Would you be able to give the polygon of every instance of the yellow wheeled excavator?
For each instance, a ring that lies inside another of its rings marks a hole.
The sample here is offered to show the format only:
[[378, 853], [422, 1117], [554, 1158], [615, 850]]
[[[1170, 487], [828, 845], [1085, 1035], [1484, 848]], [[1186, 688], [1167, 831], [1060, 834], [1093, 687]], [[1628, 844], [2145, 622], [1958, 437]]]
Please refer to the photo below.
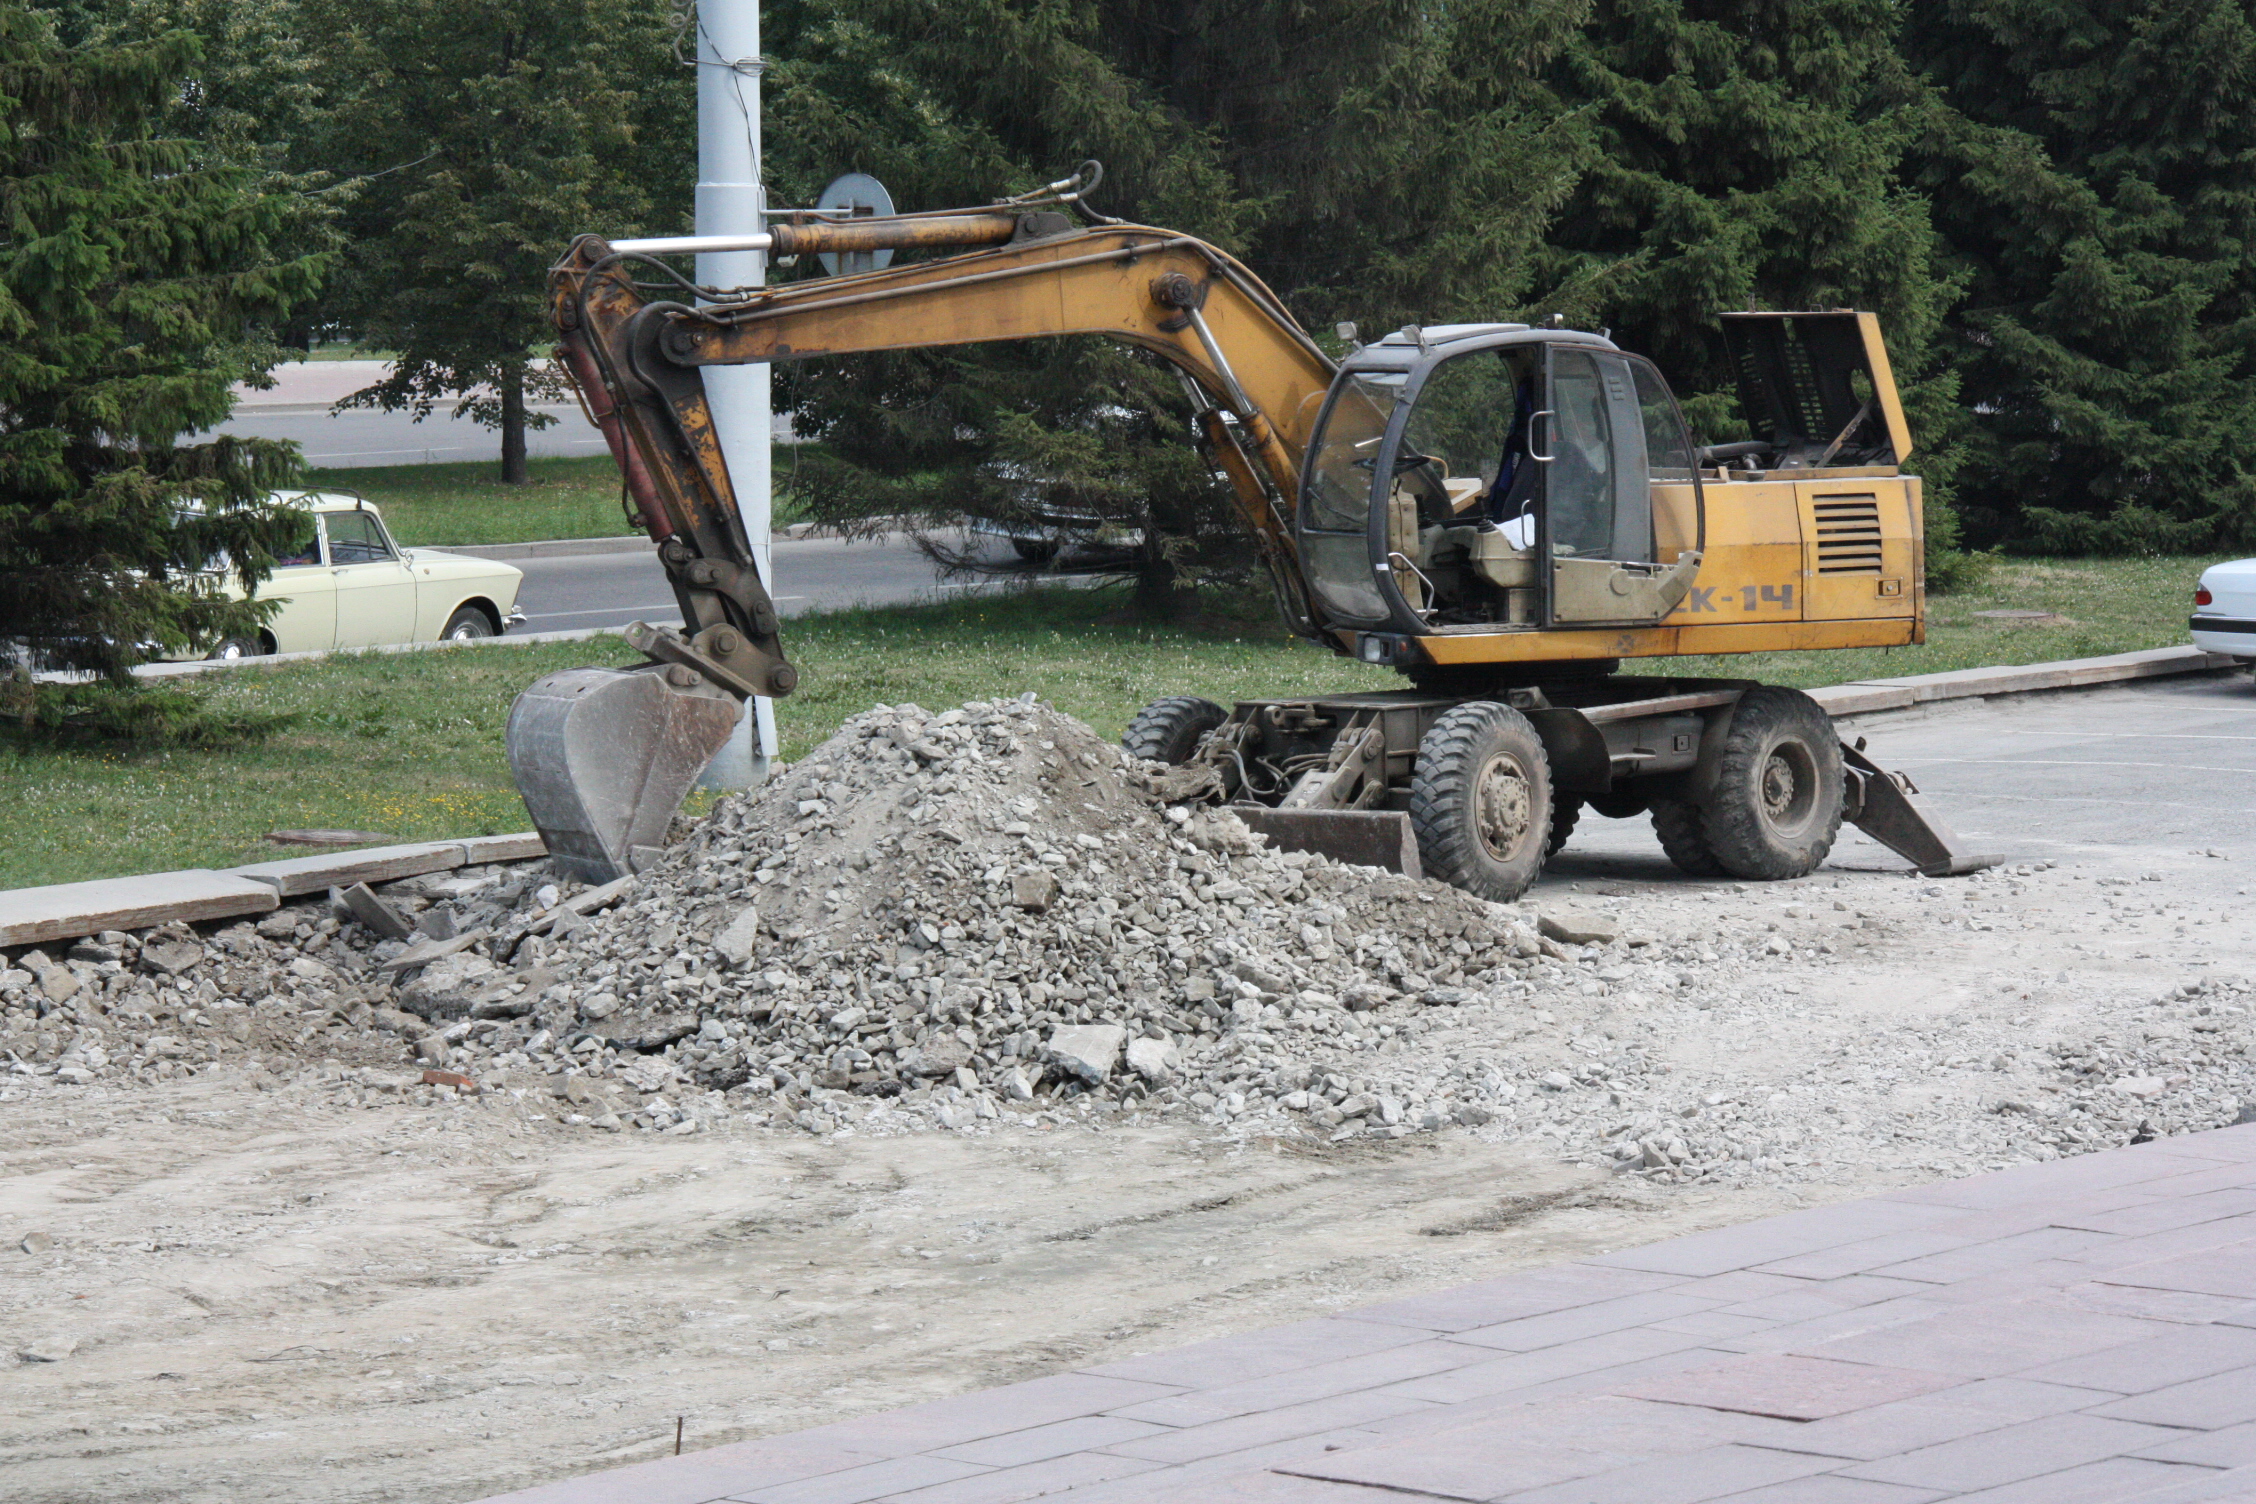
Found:
[[[594, 882], [648, 861], [688, 786], [734, 730], [744, 697], [789, 695], [796, 678], [745, 533], [704, 391], [704, 367], [1075, 334], [1105, 335], [1159, 356], [1178, 369], [1211, 460], [1227, 478], [1291, 631], [1346, 657], [1399, 670], [1405, 690], [1218, 704], [1187, 695], [1160, 700], [1135, 717], [1126, 748], [1167, 765], [1171, 796], [1229, 803], [1275, 842], [1440, 878], [1501, 902], [1523, 893], [1585, 806], [1616, 819], [1647, 811], [1670, 859], [1694, 875], [1783, 879], [1815, 869], [1846, 817], [1932, 875], [1982, 866], [1894, 777], [1838, 741], [1828, 715], [1804, 693], [1745, 681], [1621, 675], [1628, 658], [1917, 644], [1924, 636], [1920, 481], [1900, 469], [1912, 446], [1875, 317], [1854, 311], [1724, 314], [1721, 322], [1756, 439], [1696, 450], [1662, 373], [1599, 333], [1507, 323], [1404, 328], [1332, 360], [1246, 267], [1197, 237], [1109, 220], [1079, 208], [1093, 165], [1042, 193], [981, 208], [880, 218], [780, 217], [759, 237], [626, 242], [580, 237], [551, 275], [551, 305], [564, 363], [621, 468], [628, 499], [673, 584], [685, 625], [628, 629], [644, 664], [553, 673], [523, 693], [510, 715], [507, 753], [527, 806], [562, 869]], [[693, 287], [666, 255], [754, 247], [779, 255], [921, 249], [946, 253], [857, 275], [727, 291]]]

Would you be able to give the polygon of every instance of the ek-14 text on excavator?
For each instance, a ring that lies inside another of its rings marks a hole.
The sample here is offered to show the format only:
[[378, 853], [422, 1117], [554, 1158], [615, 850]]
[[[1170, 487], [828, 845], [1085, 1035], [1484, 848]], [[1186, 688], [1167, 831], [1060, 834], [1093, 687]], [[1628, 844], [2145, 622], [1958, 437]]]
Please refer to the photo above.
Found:
[[[684, 628], [629, 628], [648, 663], [552, 673], [521, 695], [508, 722], [508, 757], [531, 814], [563, 871], [602, 882], [649, 859], [687, 788], [735, 728], [745, 696], [787, 696], [796, 680], [739, 514], [703, 387], [705, 366], [1077, 334], [1105, 335], [1162, 357], [1179, 371], [1210, 458], [1227, 479], [1293, 632], [1343, 655], [1401, 671], [1405, 690], [1218, 704], [1184, 695], [1147, 706], [1125, 733], [1127, 750], [1169, 765], [1168, 795], [1229, 803], [1277, 843], [1441, 878], [1499, 902], [1522, 894], [1586, 806], [1614, 819], [1648, 811], [1667, 856], [1689, 874], [1779, 879], [1814, 870], [1846, 817], [1932, 875], [1984, 865], [1919, 806], [1909, 785], [1840, 743], [1827, 714], [1802, 692], [1745, 681], [1621, 675], [1628, 658], [1917, 644], [1925, 635], [1920, 480], [1901, 471], [1912, 445], [1875, 317], [1854, 311], [1724, 314], [1721, 322], [1756, 439], [1696, 450], [1662, 373], [1597, 333], [1505, 323], [1404, 328], [1333, 361], [1245, 266], [1195, 237], [1103, 219], [1078, 202], [1097, 176], [1094, 165], [1036, 194], [976, 209], [852, 220], [794, 211], [755, 237], [610, 243], [582, 236], [551, 274], [552, 310], [566, 367], [611, 449], [681, 605]], [[852, 276], [722, 292], [694, 287], [659, 258], [673, 252], [758, 248], [780, 255], [924, 248], [953, 253]]]

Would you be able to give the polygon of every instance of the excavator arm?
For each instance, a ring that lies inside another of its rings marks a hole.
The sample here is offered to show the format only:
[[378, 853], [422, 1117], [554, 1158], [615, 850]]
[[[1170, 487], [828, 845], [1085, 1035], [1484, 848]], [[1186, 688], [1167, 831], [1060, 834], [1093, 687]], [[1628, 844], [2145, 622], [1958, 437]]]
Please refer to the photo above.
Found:
[[745, 290], [735, 299], [692, 303], [650, 295], [697, 290], [648, 251], [582, 236], [551, 274], [551, 309], [565, 366], [619, 464], [638, 523], [651, 534], [683, 611], [684, 631], [634, 624], [628, 640], [652, 661], [628, 670], [580, 669], [549, 676], [522, 695], [510, 717], [509, 758], [532, 815], [564, 870], [600, 882], [630, 871], [657, 846], [681, 797], [733, 728], [742, 698], [789, 694], [797, 675], [783, 653], [775, 607], [758, 573], [705, 394], [703, 367], [1078, 334], [1103, 335], [1159, 355], [1183, 373], [1205, 436], [1297, 631], [1317, 631], [1290, 527], [1301, 457], [1336, 369], [1265, 285], [1227, 254], [1193, 237], [1125, 223], [1077, 229], [1061, 214], [1006, 207], [926, 216], [778, 224], [761, 240], [776, 255], [944, 247], [969, 251], [850, 277]]

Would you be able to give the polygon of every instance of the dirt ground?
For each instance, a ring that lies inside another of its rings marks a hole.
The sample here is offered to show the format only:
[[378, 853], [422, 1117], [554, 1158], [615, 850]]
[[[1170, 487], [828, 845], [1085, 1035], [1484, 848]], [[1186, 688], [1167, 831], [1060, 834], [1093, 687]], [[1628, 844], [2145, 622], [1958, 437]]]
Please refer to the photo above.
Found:
[[[1791, 885], [1690, 884], [1600, 841], [1563, 857], [1529, 906], [1608, 908], [1656, 933], [1645, 953], [1695, 956], [1677, 988], [1598, 980], [1613, 961], [1593, 956], [1577, 1014], [1537, 996], [1492, 1041], [1534, 1072], [1636, 1043], [1637, 1072], [1590, 1069], [1555, 1091], [1523, 1091], [1490, 1127], [1328, 1143], [1179, 1120], [829, 1135], [726, 1123], [708, 1133], [607, 1133], [562, 1124], [535, 1094], [360, 1105], [310, 1071], [253, 1086], [224, 1073], [139, 1087], [0, 1087], [0, 1336], [11, 1354], [39, 1347], [58, 1360], [13, 1363], [0, 1396], [0, 1492], [13, 1501], [460, 1501], [671, 1451], [678, 1417], [690, 1449], [939, 1397], [2005, 1162], [2107, 1146], [2152, 1116], [2160, 1133], [2232, 1120], [2248, 1090], [2250, 946], [2232, 923], [2239, 863], [2196, 850], [2084, 849], [2051, 867], [1942, 884], [1888, 872], [1872, 847], [1844, 841], [1836, 865]], [[1758, 1146], [1714, 1176], [1689, 1182], [1603, 1169], [1603, 1145], [1637, 1117], [1679, 1116]]]

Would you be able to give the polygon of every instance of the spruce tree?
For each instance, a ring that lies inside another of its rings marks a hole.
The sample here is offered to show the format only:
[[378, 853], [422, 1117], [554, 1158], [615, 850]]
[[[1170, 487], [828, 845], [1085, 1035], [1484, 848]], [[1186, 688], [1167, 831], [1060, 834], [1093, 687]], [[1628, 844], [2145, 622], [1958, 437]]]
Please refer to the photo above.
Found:
[[[1549, 308], [1581, 326], [1611, 326], [1618, 342], [1657, 361], [1710, 441], [1743, 436], [1720, 339], [1720, 312], [1855, 307], [1879, 313], [1899, 379], [1910, 378], [1912, 404], [1932, 420], [1948, 391], [1919, 390], [1928, 348], [1951, 291], [1923, 199], [1899, 181], [1905, 154], [1928, 116], [1926, 93], [1895, 52], [1896, 12], [1889, 0], [1601, 0], [1553, 74], [1562, 109], [1589, 113], [1597, 136], [1584, 175], [1551, 229]], [[1914, 438], [1933, 453], [1931, 421]]]
[[1921, 0], [1913, 7], [1908, 49], [1951, 106], [1926, 143], [1921, 172], [1940, 226], [1970, 280], [1945, 334], [1971, 433], [1961, 492], [1977, 537], [2076, 550], [2179, 551], [2256, 542], [2256, 356], [2249, 335], [2256, 285], [2256, 29], [2246, 5], [2203, 0]]
[[262, 608], [228, 599], [212, 563], [224, 559], [245, 589], [262, 577], [290, 524], [265, 498], [295, 472], [295, 446], [236, 439], [182, 442], [228, 416], [233, 382], [261, 377], [273, 358], [272, 327], [317, 289], [321, 258], [274, 251], [291, 224], [291, 207], [257, 187], [254, 170], [210, 157], [163, 127], [198, 52], [188, 33], [64, 47], [45, 16], [17, 4], [0, 7], [0, 415], [0, 636], [36, 661], [96, 671], [122, 685], [145, 657], [255, 633]]

